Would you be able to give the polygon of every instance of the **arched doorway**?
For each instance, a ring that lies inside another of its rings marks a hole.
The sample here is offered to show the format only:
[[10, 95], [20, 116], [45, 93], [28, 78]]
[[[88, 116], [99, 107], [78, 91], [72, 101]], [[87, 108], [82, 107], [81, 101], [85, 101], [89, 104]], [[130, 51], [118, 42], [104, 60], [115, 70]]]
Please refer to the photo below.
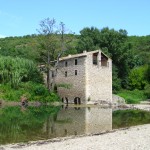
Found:
[[68, 104], [68, 98], [67, 97], [63, 97], [62, 99], [62, 103], [64, 103]]
[[74, 104], [81, 104], [81, 101], [79, 97], [75, 97], [74, 102]]
[[68, 106], [68, 99], [69, 98], [65, 97], [66, 103]]
[[64, 103], [64, 98], [62, 98], [62, 103]]

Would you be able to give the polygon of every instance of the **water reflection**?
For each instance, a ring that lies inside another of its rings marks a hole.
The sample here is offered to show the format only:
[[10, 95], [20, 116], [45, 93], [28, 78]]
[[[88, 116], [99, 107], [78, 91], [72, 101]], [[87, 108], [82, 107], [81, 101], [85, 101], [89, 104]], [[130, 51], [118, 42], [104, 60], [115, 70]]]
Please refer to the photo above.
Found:
[[[67, 110], [65, 107], [58, 112], [56, 121], [48, 127], [50, 128], [48, 136], [51, 137], [60, 137], [72, 135], [91, 134], [99, 133], [104, 131], [108, 131], [112, 130], [112, 109], [93, 108], [87, 107], [89, 108], [82, 108], [78, 107], [70, 108], [68, 106]], [[44, 130], [46, 133], [47, 129], [47, 125], [45, 125]]]
[[57, 137], [61, 137], [73, 135], [75, 135], [97, 133], [104, 131], [112, 130], [112, 109], [92, 108], [88, 108], [72, 107], [64, 106], [63, 108], [59, 106], [57, 107], [52, 106], [32, 107], [21, 107], [17, 106], [19, 107], [8, 107], [0, 108], [0, 145], [3, 144], [13, 143], [20, 142], [24, 142], [43, 139], [48, 139]]

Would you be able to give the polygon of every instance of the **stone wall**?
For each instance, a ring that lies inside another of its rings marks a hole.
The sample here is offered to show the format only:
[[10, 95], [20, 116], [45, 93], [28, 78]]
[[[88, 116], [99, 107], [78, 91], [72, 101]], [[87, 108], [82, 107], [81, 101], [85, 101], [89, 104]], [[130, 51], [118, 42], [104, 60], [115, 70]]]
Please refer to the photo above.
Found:
[[[85, 81], [86, 77], [85, 76], [85, 61], [86, 57], [80, 57], [78, 58], [69, 59], [61, 61], [59, 66], [58, 73], [56, 78], [56, 82], [59, 86], [59, 84], [69, 85], [69, 89], [63, 87], [59, 87], [58, 89], [58, 93], [60, 96], [60, 97], [65, 99], [67, 96], [69, 103], [74, 103], [74, 99], [75, 97], [79, 97], [81, 101], [81, 103], [84, 103], [85, 99]], [[75, 59], [77, 59], [77, 65], [75, 65]], [[75, 75], [75, 70], [77, 70], [77, 75]], [[67, 77], [65, 77], [65, 72], [67, 72]], [[67, 61], [67, 66], [65, 66], [65, 64]]]
[[92, 61], [92, 57], [93, 53], [89, 53], [88, 57], [87, 55], [86, 72], [87, 76], [86, 77], [86, 99], [89, 101], [106, 101], [111, 102], [112, 100], [112, 63], [111, 59], [108, 59], [107, 66], [101, 66], [101, 52], [99, 52], [98, 56], [98, 60], [97, 65], [93, 64]]
[[[65, 103], [65, 98], [67, 98], [69, 103], [74, 103], [74, 98], [79, 97], [81, 101], [81, 103], [86, 103], [89, 101], [104, 101], [111, 102], [112, 100], [112, 61], [103, 54], [101, 55], [101, 51], [94, 51], [91, 52], [83, 53], [87, 55], [78, 55], [78, 57], [68, 57], [63, 60], [63, 59], [60, 61], [59, 66], [58, 73], [56, 79], [56, 84], [60, 85], [68, 85], [69, 88], [59, 87], [58, 89], [58, 93], [64, 100]], [[97, 56], [97, 60], [96, 64], [93, 64], [93, 53], [95, 52]], [[102, 61], [102, 56], [107, 60], [105, 63], [103, 59], [103, 64], [101, 63]], [[77, 65], [75, 65], [75, 60], [77, 60]], [[75, 75], [75, 70], [77, 71], [77, 75]]]

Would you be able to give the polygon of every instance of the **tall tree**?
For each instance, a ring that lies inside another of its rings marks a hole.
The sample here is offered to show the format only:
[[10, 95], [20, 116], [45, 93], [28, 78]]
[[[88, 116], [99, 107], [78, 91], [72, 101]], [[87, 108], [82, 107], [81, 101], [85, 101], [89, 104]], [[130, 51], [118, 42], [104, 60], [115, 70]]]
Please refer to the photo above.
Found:
[[[112, 58], [113, 62], [113, 64], [117, 67], [118, 73], [118, 77], [122, 79], [122, 85], [124, 86], [127, 82], [127, 78], [130, 68], [133, 67], [134, 63], [131, 61], [135, 60], [132, 58], [134, 58], [131, 51], [130, 50], [130, 46], [127, 42], [126, 44], [127, 36], [127, 31], [125, 30], [120, 29], [119, 31], [113, 30], [115, 29], [110, 29], [107, 27], [100, 30], [96, 28], [92, 27], [90, 28], [84, 28], [84, 29], [80, 31], [81, 35], [79, 39], [78, 46], [77, 46], [79, 53], [81, 50], [86, 50], [90, 51], [92, 50], [99, 49], [99, 48], [109, 56]], [[124, 68], [124, 71], [122, 71], [122, 68]]]
[[82, 29], [80, 32], [79, 40], [77, 46], [78, 53], [79, 52], [81, 52], [85, 50], [89, 51], [94, 50], [99, 48], [100, 34], [100, 33], [99, 29], [98, 29], [94, 27], [88, 28], [90, 27], [85, 27], [87, 28]]
[[55, 77], [57, 73], [57, 68], [59, 63], [59, 59], [67, 49], [66, 44], [66, 42], [64, 36], [66, 31], [65, 26], [66, 25], [62, 22], [61, 21], [59, 25], [57, 25], [55, 19], [46, 18], [40, 22], [40, 28], [38, 31], [40, 34], [40, 40], [41, 56], [40, 58], [43, 63], [45, 64], [47, 72], [47, 88], [48, 88], [50, 92], [54, 86], [55, 83], [51, 84], [51, 73], [52, 69], [55, 74], [54, 75], [54, 80], [55, 82]]

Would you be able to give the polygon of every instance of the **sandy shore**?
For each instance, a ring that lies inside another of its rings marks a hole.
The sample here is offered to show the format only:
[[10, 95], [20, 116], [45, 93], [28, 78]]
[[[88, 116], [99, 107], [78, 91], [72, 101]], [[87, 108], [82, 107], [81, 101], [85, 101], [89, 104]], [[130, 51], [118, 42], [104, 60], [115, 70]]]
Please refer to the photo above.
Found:
[[28, 144], [20, 145], [22, 144], [8, 145], [0, 146], [0, 150], [15, 150], [13, 149], [22, 150], [150, 150], [150, 124], [145, 125], [137, 126], [126, 129], [122, 129], [115, 131], [109, 133], [91, 136], [87, 136], [72, 138], [57, 139], [54, 141], [44, 141], [36, 142]]

